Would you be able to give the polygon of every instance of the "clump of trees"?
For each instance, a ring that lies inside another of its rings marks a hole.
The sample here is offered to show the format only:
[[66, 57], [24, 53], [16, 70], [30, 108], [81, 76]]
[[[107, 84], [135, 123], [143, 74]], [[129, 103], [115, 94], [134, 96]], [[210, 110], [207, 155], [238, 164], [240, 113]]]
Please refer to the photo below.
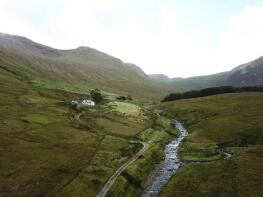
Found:
[[219, 87], [214, 87], [198, 90], [189, 91], [182, 93], [171, 93], [162, 100], [162, 102], [178, 100], [183, 99], [193, 98], [200, 97], [215, 95], [220, 94], [229, 93], [248, 92], [263, 92], [263, 87], [256, 87], [250, 86], [238, 87], [226, 86], [223, 86]]
[[92, 100], [96, 103], [100, 103], [104, 101], [101, 91], [98, 89], [94, 89], [90, 91], [90, 93]]

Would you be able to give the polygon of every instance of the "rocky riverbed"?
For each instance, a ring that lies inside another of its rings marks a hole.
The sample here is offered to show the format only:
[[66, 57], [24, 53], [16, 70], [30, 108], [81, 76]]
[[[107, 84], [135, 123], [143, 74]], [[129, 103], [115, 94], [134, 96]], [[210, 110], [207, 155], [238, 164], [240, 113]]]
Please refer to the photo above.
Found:
[[145, 190], [141, 196], [142, 197], [156, 197], [160, 191], [161, 189], [178, 169], [182, 163], [181, 162], [178, 157], [178, 150], [180, 142], [186, 137], [188, 136], [188, 132], [187, 131], [182, 125], [179, 121], [176, 120], [175, 123], [176, 128], [181, 132], [180, 136], [177, 138], [173, 140], [168, 144], [166, 145], [165, 150], [165, 158], [164, 162], [160, 165], [152, 175], [150, 179], [149, 183]]

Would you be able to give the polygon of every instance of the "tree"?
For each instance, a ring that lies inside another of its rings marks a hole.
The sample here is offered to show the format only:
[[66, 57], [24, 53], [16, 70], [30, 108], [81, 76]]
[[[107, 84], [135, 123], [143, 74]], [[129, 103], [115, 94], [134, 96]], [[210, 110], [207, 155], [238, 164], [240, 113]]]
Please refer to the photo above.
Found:
[[90, 94], [93, 101], [95, 101], [95, 103], [100, 103], [104, 100], [103, 99], [102, 95], [99, 89], [94, 89], [90, 91]]
[[195, 90], [182, 93], [172, 93], [165, 97], [162, 101], [163, 102], [176, 100], [192, 98], [208, 96], [213, 95], [228, 93], [248, 92], [263, 92], [263, 87], [261, 87], [255, 86], [257, 87], [250, 86], [238, 87], [226, 86], [222, 86], [220, 87], [213, 87], [199, 90]]

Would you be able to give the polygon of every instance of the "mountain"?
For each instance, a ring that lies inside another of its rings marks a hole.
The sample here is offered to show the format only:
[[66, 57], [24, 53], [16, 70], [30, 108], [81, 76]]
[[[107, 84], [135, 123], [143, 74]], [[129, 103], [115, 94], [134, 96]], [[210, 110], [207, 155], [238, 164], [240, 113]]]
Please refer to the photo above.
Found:
[[16, 77], [22, 78], [37, 86], [52, 87], [62, 86], [70, 89], [87, 91], [93, 88], [98, 88], [109, 92], [134, 96], [134, 97], [150, 99], [158, 99], [170, 91], [161, 84], [152, 81], [147, 76], [140, 68], [133, 64], [126, 64], [119, 59], [89, 47], [81, 47], [70, 50], [61, 50], [52, 48], [35, 42], [24, 37], [23, 37], [0, 33], [0, 59], [1, 61], [0, 68], [16, 75]]
[[166, 75], [162, 74], [150, 74], [149, 77], [154, 81], [164, 83], [169, 83], [173, 81], [174, 80], [170, 78]]
[[148, 78], [147, 74], [139, 67], [137, 65], [130, 63], [126, 63], [127, 66], [131, 68], [129, 69], [131, 69], [141, 76]]
[[261, 57], [257, 59], [248, 63], [241, 65], [235, 68], [226, 74], [224, 81], [225, 84], [231, 84], [239, 86], [242, 85], [252, 85], [256, 86], [259, 85], [263, 85], [263, 57]]
[[205, 76], [201, 76], [186, 78], [170, 78], [166, 75], [160, 74], [147, 75], [141, 68], [134, 64], [123, 62], [119, 59], [89, 47], [79, 47], [75, 49], [65, 50], [55, 49], [35, 42], [27, 38], [23, 37], [0, 33], [0, 69], [13, 73], [16, 77], [27, 81], [35, 86], [39, 86], [49, 88], [65, 89], [73, 91], [79, 91], [84, 92], [94, 88], [98, 88], [109, 92], [133, 96], [139, 98], [152, 99], [156, 100], [160, 99], [169, 92], [175, 91], [182, 92], [197, 89], [202, 89], [212, 87], [228, 85], [237, 86], [258, 86], [263, 85], [263, 56], [257, 59], [248, 63], [239, 66], [230, 71]]
[[151, 75], [149, 76], [152, 81], [164, 84], [170, 88], [174, 89], [174, 91], [178, 91], [180, 92], [198, 89], [202, 89], [210, 87], [225, 86], [229, 85], [232, 86], [263, 86], [263, 56], [255, 60], [239, 66], [235, 68], [230, 71], [204, 76], [200, 76], [185, 78], [170, 78], [166, 75], [158, 74]]
[[40, 55], [43, 57], [57, 57], [62, 55], [60, 52], [60, 50], [54, 49], [50, 47], [40, 44], [34, 42], [24, 37], [6, 34], [0, 33], [0, 48], [2, 49], [6, 49], [11, 50], [14, 52], [22, 53], [25, 54], [29, 54]]

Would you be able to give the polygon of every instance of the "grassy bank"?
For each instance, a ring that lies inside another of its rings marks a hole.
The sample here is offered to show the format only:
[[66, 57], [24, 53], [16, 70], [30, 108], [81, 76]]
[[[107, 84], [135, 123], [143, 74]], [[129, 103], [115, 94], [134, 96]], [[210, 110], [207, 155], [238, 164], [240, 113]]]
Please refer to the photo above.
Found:
[[[179, 150], [180, 159], [187, 161], [210, 161], [203, 163], [193, 163], [187, 164], [177, 172], [163, 190], [160, 196], [259, 196], [263, 193], [263, 189], [262, 185], [263, 181], [262, 177], [263, 169], [262, 165], [263, 161], [263, 97], [263, 93], [238, 93], [234, 94], [229, 94], [170, 102], [162, 106], [170, 113], [175, 115], [182, 121], [189, 130], [190, 134], [182, 143]], [[221, 157], [219, 149], [222, 147], [232, 153], [232, 157], [226, 160]]]

